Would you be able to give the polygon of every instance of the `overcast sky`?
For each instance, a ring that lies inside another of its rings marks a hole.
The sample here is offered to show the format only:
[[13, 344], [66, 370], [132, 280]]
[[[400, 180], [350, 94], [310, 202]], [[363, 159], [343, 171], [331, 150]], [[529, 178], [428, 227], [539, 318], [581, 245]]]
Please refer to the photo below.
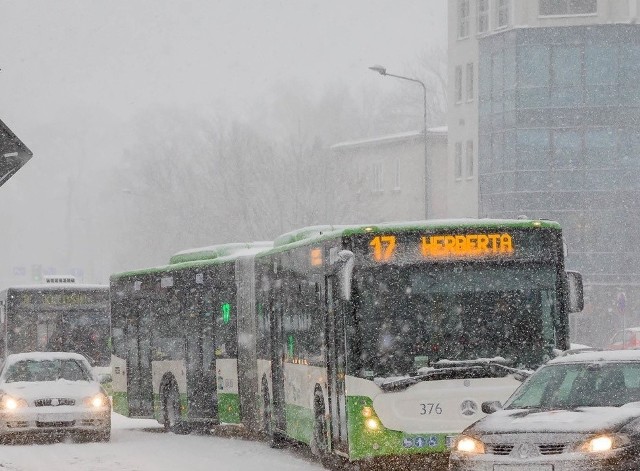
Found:
[[377, 62], [399, 72], [431, 43], [446, 44], [446, 0], [63, 0], [5, 0], [0, 3], [0, 115], [28, 144], [32, 128], [79, 107], [98, 107], [126, 119], [149, 104], [162, 103], [184, 105], [222, 103], [241, 114], [249, 109], [256, 96], [267, 93], [278, 82], [299, 79], [319, 86], [340, 78], [355, 84], [382, 79], [366, 69]]
[[[71, 249], [81, 242], [100, 244], [89, 231], [92, 215], [79, 212], [78, 202], [93, 207], [102, 203], [87, 203], [93, 188], [101, 186], [86, 178], [89, 173], [102, 179], [122, 154], [130, 122], [151, 105], [207, 108], [232, 119], [250, 116], [285, 84], [301, 84], [305, 93], [321, 93], [326, 85], [341, 82], [349, 83], [357, 94], [358, 87], [407, 87], [406, 83], [377, 75], [366, 68], [381, 63], [391, 72], [402, 73], [413, 68], [421, 53], [433, 46], [446, 48], [446, 0], [19, 0], [0, 0], [0, 117], [34, 153], [32, 160], [0, 188], [0, 220], [4, 221], [0, 235], [0, 287], [24, 280], [11, 274], [38, 264], [66, 274], [72, 267], [83, 267], [89, 281], [106, 282], [109, 255], [105, 253], [98, 259], [75, 255]], [[124, 188], [115, 188], [112, 199], [135, 200]]]

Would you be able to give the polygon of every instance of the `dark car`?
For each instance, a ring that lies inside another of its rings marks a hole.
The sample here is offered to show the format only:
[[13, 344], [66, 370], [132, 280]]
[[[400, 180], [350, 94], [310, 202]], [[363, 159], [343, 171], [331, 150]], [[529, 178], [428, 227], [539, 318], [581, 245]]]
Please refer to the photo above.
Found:
[[514, 392], [502, 408], [499, 403], [483, 403], [483, 412], [490, 414], [467, 428], [453, 442], [449, 470], [507, 471], [640, 470], [640, 350], [622, 351], [592, 351], [563, 356], [552, 360], [538, 370]]

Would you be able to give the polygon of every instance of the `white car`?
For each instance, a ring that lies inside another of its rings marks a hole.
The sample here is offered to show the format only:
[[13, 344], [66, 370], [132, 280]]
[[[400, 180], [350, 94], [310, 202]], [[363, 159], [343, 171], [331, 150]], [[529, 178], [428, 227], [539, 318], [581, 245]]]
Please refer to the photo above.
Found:
[[94, 441], [109, 441], [111, 428], [111, 403], [103, 388], [93, 375], [90, 365], [84, 356], [75, 353], [53, 352], [33, 352], [9, 355], [0, 370], [0, 439], [7, 439], [18, 435], [39, 434], [71, 434]]

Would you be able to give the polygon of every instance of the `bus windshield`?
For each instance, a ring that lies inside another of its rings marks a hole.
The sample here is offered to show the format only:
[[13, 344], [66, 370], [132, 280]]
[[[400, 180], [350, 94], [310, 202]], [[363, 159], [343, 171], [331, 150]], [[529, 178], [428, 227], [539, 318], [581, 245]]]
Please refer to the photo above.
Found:
[[405, 266], [388, 265], [362, 271], [355, 276], [356, 294], [351, 369], [354, 374], [364, 377], [384, 377], [413, 374], [422, 366], [431, 366], [440, 360], [463, 361], [502, 357], [513, 366], [532, 368], [541, 364], [555, 347], [555, 326], [558, 308], [556, 297], [556, 273], [553, 265], [519, 264], [440, 263]]
[[19, 310], [14, 313], [13, 331], [11, 337], [11, 351], [19, 352], [38, 351], [60, 351], [80, 353], [87, 357], [94, 366], [108, 366], [110, 362], [110, 354], [108, 342], [110, 334], [110, 323], [108, 313], [97, 310], [76, 310], [61, 312], [52, 311], [48, 312], [35, 312], [31, 310]]

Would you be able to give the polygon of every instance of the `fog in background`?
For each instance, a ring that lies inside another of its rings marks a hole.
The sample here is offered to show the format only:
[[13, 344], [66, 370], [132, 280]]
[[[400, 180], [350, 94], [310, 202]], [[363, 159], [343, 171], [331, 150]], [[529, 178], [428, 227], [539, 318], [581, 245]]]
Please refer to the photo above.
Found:
[[419, 77], [429, 85], [429, 125], [443, 125], [446, 102], [446, 0], [306, 0], [195, 0], [191, 1], [137, 0], [83, 1], [13, 0], [0, 3], [0, 117], [33, 152], [34, 158], [0, 189], [0, 289], [14, 283], [31, 283], [35, 274], [74, 274], [84, 282], [106, 283], [111, 272], [165, 263], [172, 253], [187, 248], [234, 241], [268, 239], [303, 225], [334, 222], [327, 212], [331, 171], [328, 147], [341, 141], [422, 129], [422, 95], [419, 86], [373, 73], [367, 67], [381, 63], [392, 73]]

